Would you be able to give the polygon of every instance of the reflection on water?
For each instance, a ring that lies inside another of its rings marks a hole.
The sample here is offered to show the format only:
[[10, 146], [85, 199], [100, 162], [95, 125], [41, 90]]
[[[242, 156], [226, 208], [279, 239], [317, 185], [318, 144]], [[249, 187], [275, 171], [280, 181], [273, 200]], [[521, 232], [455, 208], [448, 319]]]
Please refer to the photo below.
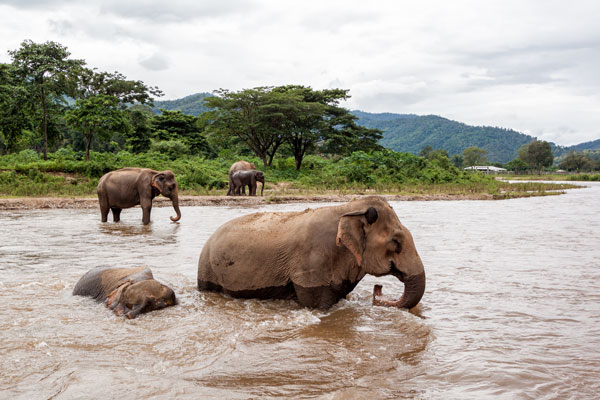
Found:
[[[398, 296], [404, 288], [395, 278], [366, 277], [348, 297], [326, 312], [301, 308], [292, 301], [235, 300], [216, 293], [200, 293], [195, 288], [197, 260], [203, 244], [218, 226], [230, 219], [259, 210], [302, 210], [316, 205], [274, 205], [257, 208], [187, 207], [179, 224], [169, 221], [169, 208], [155, 208], [150, 226], [142, 226], [137, 209], [122, 211], [122, 223], [100, 223], [97, 210], [51, 210], [0, 212], [0, 290], [3, 307], [0, 318], [0, 388], [5, 398], [89, 398], [91, 392], [111, 398], [135, 391], [136, 397], [221, 398], [265, 397], [346, 399], [385, 398], [594, 398], [600, 389], [600, 243], [596, 237], [600, 229], [600, 184], [557, 197], [496, 201], [400, 202], [392, 203], [403, 223], [411, 229], [428, 274], [427, 290], [421, 304], [410, 312], [370, 306], [373, 284], [382, 283], [387, 296]], [[96, 266], [151, 266], [156, 279], [174, 288], [180, 305], [148, 314], [131, 321], [119, 318], [91, 299], [71, 296], [73, 285], [88, 270]]]

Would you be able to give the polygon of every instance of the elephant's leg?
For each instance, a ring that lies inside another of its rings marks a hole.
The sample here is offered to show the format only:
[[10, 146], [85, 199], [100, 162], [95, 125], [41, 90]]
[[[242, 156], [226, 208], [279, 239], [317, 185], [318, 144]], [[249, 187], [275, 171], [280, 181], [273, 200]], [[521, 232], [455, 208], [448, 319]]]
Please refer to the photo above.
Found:
[[249, 195], [252, 196], [256, 196], [256, 190], [257, 184], [255, 179], [252, 179], [249, 185], [248, 184], [249, 190]]
[[334, 290], [327, 286], [315, 287], [304, 287], [294, 283], [294, 288], [298, 302], [303, 306], [307, 307], [323, 309], [327, 309], [329, 308], [339, 301], [339, 298]]
[[108, 215], [110, 208], [107, 206], [102, 206], [101, 204], [101, 222], [107, 222]]
[[150, 206], [142, 207], [143, 214], [142, 221], [144, 225], [146, 225], [150, 223], [151, 208], [151, 204]]
[[109, 205], [108, 200], [105, 195], [100, 194], [98, 195], [101, 214], [101, 222], [107, 222], [108, 214], [110, 209]]
[[242, 195], [246, 195], [245, 188], [246, 185], [242, 183], [241, 186], [241, 193]]
[[235, 187], [231, 177], [231, 174], [229, 177], [229, 188], [227, 194], [229, 196], [235, 195], [234, 194]]
[[151, 199], [141, 199], [140, 204], [143, 213], [142, 220], [143, 224], [146, 225], [150, 223], [150, 219], [152, 206], [152, 202]]
[[112, 207], [111, 206], [111, 210], [113, 215], [113, 221], [115, 222], [119, 222], [120, 220], [120, 214], [122, 210], [120, 208]]

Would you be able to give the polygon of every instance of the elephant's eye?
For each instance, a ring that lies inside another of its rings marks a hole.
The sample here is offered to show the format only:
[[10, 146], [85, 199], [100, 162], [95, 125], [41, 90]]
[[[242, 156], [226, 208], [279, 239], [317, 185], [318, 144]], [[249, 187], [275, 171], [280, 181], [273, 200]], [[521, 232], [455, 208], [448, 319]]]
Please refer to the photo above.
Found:
[[392, 240], [395, 246], [395, 250], [393, 250], [397, 253], [400, 253], [402, 249], [401, 245], [399, 241], [395, 239]]

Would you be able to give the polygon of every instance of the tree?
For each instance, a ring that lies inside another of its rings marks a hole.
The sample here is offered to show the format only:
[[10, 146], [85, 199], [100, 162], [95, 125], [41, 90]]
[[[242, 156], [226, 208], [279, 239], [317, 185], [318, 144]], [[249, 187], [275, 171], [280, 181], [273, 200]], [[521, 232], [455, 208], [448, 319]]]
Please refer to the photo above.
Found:
[[239, 92], [231, 92], [225, 89], [215, 91], [216, 95], [205, 100], [206, 106], [214, 110], [210, 112], [216, 129], [215, 134], [236, 136], [246, 144], [263, 162], [264, 166], [271, 165], [274, 155], [285, 140], [284, 131], [288, 125], [285, 117], [279, 105], [288, 101], [289, 97], [286, 93], [273, 92], [272, 87], [259, 87], [251, 89], [245, 89]]
[[575, 171], [579, 172], [582, 170], [592, 169], [593, 165], [592, 160], [587, 157], [584, 153], [577, 153], [571, 150], [566, 157], [562, 161], [559, 166], [563, 169], [571, 171]]
[[93, 69], [83, 68], [79, 71], [78, 82], [78, 97], [88, 97], [101, 94], [116, 97], [119, 101], [120, 106], [124, 108], [129, 104], [135, 103], [153, 105], [154, 100], [153, 96], [159, 97], [163, 95], [162, 91], [157, 87], [151, 87], [147, 86], [141, 81], [129, 80], [122, 74], [118, 72], [111, 73], [105, 72], [97, 72]]
[[458, 168], [463, 168], [464, 158], [462, 155], [456, 154], [452, 156], [451, 161], [454, 166]]
[[522, 161], [529, 165], [530, 164], [529, 153], [529, 143], [525, 144], [523, 144], [519, 149], [517, 158]]
[[538, 170], [538, 175], [540, 175], [542, 167], [546, 167], [551, 166], [554, 158], [550, 144], [548, 142], [536, 140], [530, 143], [528, 147], [527, 154], [528, 159], [530, 165]]
[[467, 148], [463, 151], [464, 162], [463, 160], [463, 165], [471, 166], [480, 165], [488, 162], [486, 157], [487, 151], [483, 149], [474, 146]]
[[381, 138], [380, 131], [363, 127], [356, 124], [357, 117], [353, 115], [346, 109], [339, 107], [339, 102], [349, 98], [348, 90], [336, 89], [315, 90], [311, 88], [297, 85], [274, 87], [273, 91], [289, 95], [279, 106], [285, 118], [285, 139], [291, 150], [295, 160], [297, 171], [301, 168], [303, 158], [309, 152], [316, 150], [320, 143], [320, 151], [331, 154], [348, 154], [360, 150], [367, 151], [381, 149], [376, 140]]
[[132, 129], [128, 131], [126, 142], [127, 148], [134, 153], [138, 153], [146, 151], [150, 148], [151, 142], [151, 134], [150, 119], [153, 115], [150, 108], [146, 109], [144, 108], [145, 106], [136, 105], [129, 108], [128, 112]]
[[67, 76], [85, 64], [84, 60], [69, 59], [70, 54], [66, 47], [52, 41], [48, 41], [42, 44], [35, 43], [30, 40], [24, 40], [18, 50], [9, 51], [15, 71], [25, 85], [30, 87], [31, 91], [36, 94], [34, 102], [41, 108], [41, 134], [43, 138], [43, 158], [47, 160], [48, 134], [49, 106], [49, 102], [59, 102], [63, 100], [63, 95], [74, 95], [73, 88]]
[[0, 64], [0, 153], [18, 150], [19, 142], [24, 138], [24, 131], [32, 129], [31, 116], [32, 112], [29, 100], [29, 93], [25, 87], [17, 79], [14, 68], [11, 64]]
[[529, 169], [529, 165], [525, 162], [518, 158], [516, 158], [511, 161], [505, 165], [505, 168], [509, 170], [513, 170], [516, 175], [520, 172], [527, 171], [525, 170]]
[[184, 114], [180, 111], [169, 111], [162, 109], [160, 115], [152, 117], [151, 124], [153, 135], [157, 140], [166, 141], [179, 140], [187, 146], [192, 154], [204, 154], [211, 157], [214, 153], [206, 138], [200, 131], [197, 124], [197, 117]]
[[66, 113], [66, 119], [68, 123], [80, 131], [86, 137], [86, 154], [85, 159], [89, 162], [89, 153], [93, 137], [97, 135], [103, 138], [109, 138], [112, 131], [117, 130], [125, 131], [130, 128], [127, 113], [119, 108], [119, 102], [116, 97], [107, 95], [97, 95], [89, 97], [77, 100], [74, 107]]

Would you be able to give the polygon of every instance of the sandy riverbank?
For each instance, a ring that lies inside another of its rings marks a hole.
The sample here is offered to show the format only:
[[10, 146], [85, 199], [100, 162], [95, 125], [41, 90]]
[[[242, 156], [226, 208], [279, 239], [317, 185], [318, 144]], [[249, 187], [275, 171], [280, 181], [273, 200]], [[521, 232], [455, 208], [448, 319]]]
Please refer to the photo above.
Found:
[[[292, 196], [253, 197], [247, 196], [234, 197], [228, 196], [180, 196], [180, 206], [253, 206], [278, 203], [304, 203], [345, 202], [355, 198], [361, 197], [361, 195], [311, 195], [307, 196], [296, 195]], [[54, 209], [87, 209], [98, 208], [98, 200], [94, 197], [29, 197], [25, 198], [0, 198], [0, 210]], [[442, 194], [438, 195], [380, 195], [389, 201], [426, 201], [449, 200], [490, 200], [494, 197], [488, 194], [462, 195], [453, 195]], [[170, 207], [171, 203], [169, 199], [162, 197], [154, 198], [153, 207]]]

